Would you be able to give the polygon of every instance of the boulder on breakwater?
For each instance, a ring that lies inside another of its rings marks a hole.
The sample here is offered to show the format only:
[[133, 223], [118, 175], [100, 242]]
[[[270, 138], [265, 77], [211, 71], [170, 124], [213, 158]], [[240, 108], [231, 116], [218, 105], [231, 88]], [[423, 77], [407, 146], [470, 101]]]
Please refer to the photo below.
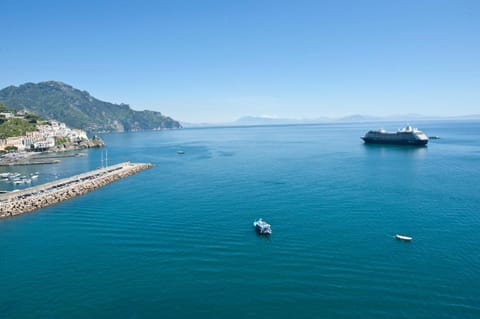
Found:
[[134, 163], [127, 162], [99, 169], [75, 176], [33, 187], [20, 191], [7, 193], [0, 195], [0, 218], [18, 215], [52, 205], [57, 203], [89, 192], [113, 182], [119, 179], [124, 178], [149, 168], [153, 167], [153, 164], [147, 163]]

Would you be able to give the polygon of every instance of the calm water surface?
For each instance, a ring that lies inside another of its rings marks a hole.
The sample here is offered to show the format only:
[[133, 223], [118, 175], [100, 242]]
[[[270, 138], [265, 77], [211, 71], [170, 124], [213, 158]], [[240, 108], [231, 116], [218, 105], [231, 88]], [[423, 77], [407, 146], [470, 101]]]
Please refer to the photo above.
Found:
[[[104, 135], [110, 164], [126, 160], [155, 163], [155, 167], [88, 194], [36, 212], [0, 221], [0, 318], [405, 318], [480, 318], [480, 122], [425, 122], [416, 124], [428, 134], [442, 137], [421, 148], [364, 145], [359, 137], [379, 124], [360, 124], [201, 129]], [[39, 170], [41, 183], [100, 167], [103, 150], [90, 150], [87, 157], [63, 159], [61, 164], [16, 168], [0, 168], [1, 172], [16, 170], [26, 174]], [[257, 236], [252, 227], [252, 221], [260, 216], [272, 224], [273, 234], [268, 238]], [[411, 243], [400, 242], [391, 236], [401, 233], [415, 238]], [[384, 124], [387, 129], [398, 129], [405, 123]], [[0, 189], [9, 190], [13, 187], [2, 182]]]

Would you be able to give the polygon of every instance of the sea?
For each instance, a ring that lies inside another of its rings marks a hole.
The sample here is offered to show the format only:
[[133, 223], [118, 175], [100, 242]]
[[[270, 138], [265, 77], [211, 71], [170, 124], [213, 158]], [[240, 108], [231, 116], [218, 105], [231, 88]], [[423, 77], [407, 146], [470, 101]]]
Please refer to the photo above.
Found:
[[[17, 172], [26, 176], [39, 172], [35, 185], [124, 161], [153, 163], [154, 167], [87, 194], [35, 212], [0, 220], [0, 318], [391, 318], [480, 318], [480, 121], [420, 121], [413, 124], [430, 136], [439, 136], [425, 147], [366, 145], [360, 138], [370, 129], [384, 128], [395, 131], [406, 123], [345, 123], [308, 125], [194, 128], [177, 130], [102, 134], [108, 148], [84, 151], [85, 157], [62, 158], [59, 164], [0, 168], [0, 172]], [[251, 224], [259, 217], [270, 223], [273, 231], [271, 236], [258, 235]], [[27, 187], [0, 181], [0, 190]], [[395, 239], [397, 234], [413, 237], [411, 243]]]

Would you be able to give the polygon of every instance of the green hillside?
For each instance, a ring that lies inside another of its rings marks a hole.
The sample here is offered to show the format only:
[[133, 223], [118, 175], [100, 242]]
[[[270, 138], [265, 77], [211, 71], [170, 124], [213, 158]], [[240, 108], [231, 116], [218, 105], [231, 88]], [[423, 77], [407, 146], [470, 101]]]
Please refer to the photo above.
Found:
[[151, 130], [152, 129], [170, 129], [181, 128], [180, 123], [156, 111], [135, 111], [125, 104], [115, 104], [98, 100], [85, 91], [81, 91], [61, 82], [49, 81], [37, 83], [28, 83], [18, 86], [10, 86], [0, 91], [0, 101], [12, 108], [19, 110], [27, 110], [47, 119], [54, 119], [66, 123], [69, 127], [82, 129], [90, 132]]
[[[7, 118], [0, 114], [0, 139], [5, 139], [9, 137], [22, 136], [28, 131], [35, 131], [37, 122], [40, 120], [38, 116], [32, 114], [28, 114], [24, 119], [20, 118]], [[0, 112], [10, 113], [15, 111], [8, 108], [0, 102]]]

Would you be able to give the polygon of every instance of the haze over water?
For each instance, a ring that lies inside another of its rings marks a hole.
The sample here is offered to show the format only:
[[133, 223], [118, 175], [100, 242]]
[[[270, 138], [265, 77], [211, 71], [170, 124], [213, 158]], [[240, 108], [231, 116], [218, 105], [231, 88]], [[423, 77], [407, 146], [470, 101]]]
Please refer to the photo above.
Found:
[[[125, 161], [154, 163], [155, 167], [85, 195], [36, 212], [0, 221], [0, 318], [343, 318], [480, 318], [480, 247], [480, 198], [478, 194], [480, 175], [480, 122], [436, 122], [414, 123], [428, 135], [438, 135], [442, 139], [430, 141], [427, 147], [409, 147], [365, 145], [359, 137], [379, 124], [355, 124], [187, 129], [174, 131], [110, 134], [102, 136], [108, 146], [109, 164]], [[88, 157], [63, 159], [61, 164], [21, 168], [40, 172], [39, 183], [100, 167], [102, 150], [91, 150]], [[273, 234], [269, 237], [257, 236], [251, 223], [260, 216], [272, 224]], [[414, 237], [411, 243], [400, 242], [392, 237], [398, 233]], [[389, 123], [385, 128], [394, 130], [406, 123]]]

